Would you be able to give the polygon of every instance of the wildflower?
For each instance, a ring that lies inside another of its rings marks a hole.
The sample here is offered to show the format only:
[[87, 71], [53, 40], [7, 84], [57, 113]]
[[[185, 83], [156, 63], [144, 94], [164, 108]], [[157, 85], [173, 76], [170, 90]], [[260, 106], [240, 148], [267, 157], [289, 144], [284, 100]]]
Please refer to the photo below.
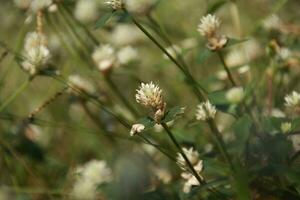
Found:
[[158, 179], [159, 180], [163, 183], [166, 184], [170, 183], [171, 179], [172, 181], [172, 176], [169, 170], [162, 168], [156, 167], [153, 169], [154, 173]]
[[281, 128], [282, 133], [289, 133], [292, 129], [292, 124], [289, 122], [285, 122], [283, 123], [282, 123], [280, 128]]
[[145, 83], [141, 83], [141, 85], [137, 91], [136, 96], [136, 101], [141, 104], [152, 109], [154, 112], [154, 118], [157, 123], [159, 123], [160, 119], [164, 116], [166, 107], [166, 104], [162, 96], [162, 90], [156, 85], [155, 85], [151, 82], [146, 84]]
[[30, 6], [30, 7], [33, 12], [38, 12], [36, 11], [42, 10], [48, 7], [52, 4], [52, 0], [32, 0]]
[[30, 33], [28, 33], [25, 39], [24, 50], [24, 55], [25, 59], [21, 64], [24, 70], [28, 72], [29, 72], [30, 75], [34, 75], [43, 67], [49, 62], [51, 56], [48, 48], [46, 45], [46, 38], [44, 35], [34, 32]]
[[218, 50], [224, 47], [227, 42], [227, 38], [225, 36], [217, 34], [219, 27], [221, 23], [219, 19], [216, 16], [209, 14], [201, 18], [200, 23], [198, 26], [198, 32], [208, 40], [208, 48], [212, 50]]
[[292, 108], [296, 107], [300, 105], [300, 94], [298, 92], [294, 91], [289, 95], [286, 95], [284, 99], [285, 99], [285, 105], [286, 107], [290, 107]]
[[112, 179], [112, 172], [110, 168], [108, 167], [106, 162], [102, 160], [92, 160], [77, 169], [76, 170], [76, 175], [77, 175], [75, 184], [74, 185], [72, 191], [72, 193], [76, 199], [96, 199], [97, 191], [98, 186], [104, 183], [109, 183]]
[[[69, 84], [76, 89], [84, 92], [89, 94], [93, 94], [97, 91], [96, 90], [92, 83], [91, 83], [87, 80], [78, 75], [70, 75], [68, 78]], [[71, 93], [73, 93], [77, 94], [75, 90], [71, 88]]]
[[120, 64], [127, 64], [137, 59], [138, 55], [138, 54], [137, 50], [130, 46], [127, 46], [122, 48], [118, 51], [117, 56], [118, 60]]
[[[183, 157], [179, 152], [177, 158], [177, 163], [179, 163], [182, 170], [184, 170], [181, 174], [181, 176], [185, 181], [183, 188], [183, 192], [188, 193], [189, 193], [192, 186], [195, 186], [200, 185], [200, 184], [196, 177], [190, 172], [185, 169], [187, 169], [187, 165]], [[188, 149], [184, 148], [183, 147], [183, 151], [186, 155], [188, 159], [197, 173], [202, 180], [203, 178], [201, 175], [202, 170], [203, 172], [203, 160], [201, 160], [200, 161], [198, 152], [193, 150], [193, 148]]]
[[268, 17], [264, 20], [263, 21], [263, 27], [268, 30], [276, 29], [280, 29], [282, 25], [281, 19], [276, 15], [272, 14], [274, 15], [272, 15]]
[[152, 9], [157, 1], [158, 0], [126, 0], [125, 3], [126, 9], [130, 12], [141, 15], [144, 15], [149, 14]]
[[208, 101], [202, 103], [197, 106], [196, 119], [199, 120], [205, 121], [209, 119], [213, 119], [214, 118], [216, 113], [216, 109], [214, 105], [213, 105]]
[[74, 14], [76, 18], [82, 22], [90, 22], [97, 19], [98, 15], [98, 9], [96, 1], [92, 0], [78, 0], [76, 4]]
[[[182, 149], [184, 153], [187, 157], [188, 159], [191, 163], [193, 165], [197, 163], [199, 159], [199, 154], [198, 152], [193, 150], [193, 147], [192, 147], [188, 149], [183, 147]], [[187, 166], [186, 162], [184, 158], [181, 154], [182, 153], [177, 153], [177, 163], [178, 163], [186, 167], [187, 167]]]
[[117, 66], [117, 59], [115, 55], [115, 51], [113, 47], [111, 45], [107, 44], [105, 44], [95, 49], [92, 55], [92, 57], [97, 66], [98, 70], [105, 74], [110, 72], [114, 66]]
[[145, 128], [146, 127], [142, 124], [134, 124], [131, 129], [130, 134], [132, 136], [133, 136], [138, 133], [142, 132]]
[[244, 93], [244, 89], [241, 87], [233, 87], [235, 88], [231, 88], [228, 92], [227, 90], [226, 97], [226, 99], [231, 103], [235, 104], [240, 103], [243, 99], [245, 95]]
[[121, 10], [123, 8], [123, 4], [122, 0], [109, 0], [105, 2], [107, 3], [106, 4], [112, 8], [114, 10]]
[[144, 36], [143, 35], [139, 29], [133, 25], [125, 24], [120, 24], [116, 26], [111, 34], [111, 38], [110, 39], [111, 43], [115, 45], [116, 46], [123, 46], [132, 45], [137, 43], [142, 40], [143, 40]]

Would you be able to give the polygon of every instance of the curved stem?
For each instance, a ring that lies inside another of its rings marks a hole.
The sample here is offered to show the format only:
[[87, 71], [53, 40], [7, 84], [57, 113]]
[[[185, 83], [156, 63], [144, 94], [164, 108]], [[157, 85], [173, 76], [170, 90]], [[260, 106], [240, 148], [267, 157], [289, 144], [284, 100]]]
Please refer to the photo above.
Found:
[[236, 82], [235, 82], [231, 72], [230, 71], [224, 59], [223, 55], [221, 51], [217, 51], [217, 53], [222, 64], [227, 74], [230, 81], [233, 86], [237, 86]]

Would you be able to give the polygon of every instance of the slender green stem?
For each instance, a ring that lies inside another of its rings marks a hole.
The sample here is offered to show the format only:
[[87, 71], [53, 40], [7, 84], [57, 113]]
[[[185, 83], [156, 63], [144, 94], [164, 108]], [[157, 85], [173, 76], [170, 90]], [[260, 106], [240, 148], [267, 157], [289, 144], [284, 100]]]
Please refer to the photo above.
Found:
[[108, 76], [105, 76], [105, 79], [108, 84], [110, 87], [119, 98], [122, 102], [127, 108], [134, 116], [134, 117], [138, 117], [139, 115], [135, 108], [134, 108], [126, 98], [121, 92], [116, 85], [113, 80], [112, 80], [110, 75], [106, 75]]
[[2, 105], [0, 105], [0, 112], [1, 112], [19, 95], [19, 93], [20, 95], [22, 91], [26, 89], [27, 85], [28, 86], [32, 79], [28, 79], [23, 83], [22, 83], [16, 91], [9, 97], [4, 101]]
[[225, 143], [222, 137], [220, 132], [215, 123], [212, 119], [211, 119], [207, 121], [207, 122], [211, 130], [214, 135], [217, 145], [221, 153], [225, 159], [228, 164], [229, 164], [232, 171], [235, 171], [234, 166], [230, 157], [227, 151]]
[[186, 163], [192, 172], [193, 174], [200, 184], [203, 184], [204, 182], [196, 171], [188, 158], [182, 149], [180, 145], [176, 139], [173, 134], [165, 123], [163, 123], [161, 124], [174, 144], [177, 148], [179, 152], [183, 157]]
[[233, 77], [224, 59], [223, 55], [221, 51], [217, 51], [217, 53], [222, 64], [229, 78], [229, 79], [233, 86], [237, 86], [236, 82], [235, 82]]

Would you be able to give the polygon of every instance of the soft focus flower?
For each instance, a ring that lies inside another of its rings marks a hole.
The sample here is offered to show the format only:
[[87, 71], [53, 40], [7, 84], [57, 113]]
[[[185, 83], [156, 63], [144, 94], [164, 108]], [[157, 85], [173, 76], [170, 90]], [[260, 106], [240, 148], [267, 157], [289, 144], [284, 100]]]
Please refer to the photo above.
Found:
[[121, 10], [123, 7], [123, 0], [109, 0], [105, 2], [108, 6], [109, 6], [114, 10]]
[[46, 65], [49, 61], [51, 56], [50, 52], [47, 46], [46, 45], [46, 39], [44, 35], [34, 32], [30, 33], [28, 33], [25, 39], [24, 50], [24, 58], [25, 58], [22, 64], [23, 69], [29, 73], [31, 75], [33, 75], [37, 73], [39, 69], [40, 69]]
[[31, 2], [30, 7], [32, 11], [36, 12], [40, 10], [42, 10], [46, 8], [51, 5], [52, 1], [53, 0], [31, 0]]
[[290, 94], [285, 96], [285, 106], [293, 108], [299, 106], [300, 104], [300, 94], [298, 92], [294, 91]]
[[[79, 75], [70, 75], [68, 78], [69, 84], [76, 89], [79, 90], [83, 91], [89, 94], [93, 94], [97, 91], [96, 90], [93, 84], [87, 80], [83, 78]], [[73, 93], [77, 94], [77, 92], [73, 90], [75, 89], [70, 88], [70, 91]]]
[[116, 46], [121, 46], [132, 45], [137, 43], [142, 40], [143, 40], [144, 37], [142, 33], [138, 28], [133, 25], [125, 24], [120, 24], [116, 26], [111, 34], [111, 38], [110, 39], [111, 43], [115, 45]]
[[227, 38], [225, 36], [217, 34], [219, 27], [221, 23], [219, 19], [216, 16], [209, 14], [201, 18], [200, 23], [198, 26], [198, 32], [208, 40], [208, 44], [207, 45], [209, 49], [214, 50], [218, 50], [224, 47], [227, 42]]
[[116, 57], [114, 48], [110, 45], [108, 44], [104, 44], [94, 50], [92, 57], [97, 66], [98, 70], [99, 70], [104, 73], [110, 72], [113, 67], [116, 66], [117, 66], [117, 59]]
[[[186, 155], [188, 159], [191, 163], [193, 165], [197, 163], [199, 159], [199, 154], [198, 152], [193, 150], [193, 147], [192, 147], [188, 149], [184, 147], [182, 149], [185, 154]], [[188, 167], [184, 158], [181, 154], [182, 153], [177, 153], [177, 162], [182, 165], [186, 167]]]
[[170, 183], [171, 179], [172, 181], [172, 176], [169, 170], [162, 168], [155, 167], [154, 170], [153, 168], [154, 173], [159, 180], [163, 183], [166, 184]]
[[146, 127], [142, 124], [134, 124], [134, 126], [133, 124], [130, 132], [130, 135], [133, 136], [138, 133], [142, 132], [145, 128]]
[[271, 15], [264, 20], [263, 21], [263, 27], [268, 30], [276, 29], [280, 29], [280, 28], [282, 25], [282, 23], [280, 19], [277, 15], [273, 14], [274, 15]]
[[138, 53], [136, 49], [130, 46], [127, 46], [122, 48], [118, 51], [117, 56], [117, 58], [120, 64], [127, 64], [137, 59], [138, 57]]
[[199, 120], [205, 121], [209, 119], [213, 119], [214, 118], [216, 113], [216, 109], [214, 105], [212, 105], [209, 101], [205, 101], [207, 102], [204, 102], [198, 105], [197, 108], [196, 115], [196, 119]]
[[198, 26], [198, 30], [201, 35], [207, 38], [214, 37], [221, 23], [219, 19], [215, 16], [210, 14], [207, 15], [202, 17]]
[[144, 14], [144, 15], [149, 13], [157, 1], [158, 0], [125, 0], [125, 5], [127, 10], [130, 12], [137, 14]]
[[92, 160], [77, 169], [76, 172], [77, 178], [76, 176], [76, 181], [73, 187], [72, 192], [73, 196], [77, 199], [96, 199], [97, 191], [97, 187], [102, 184], [105, 183], [110, 182], [112, 179], [112, 172], [110, 168], [108, 168], [107, 164], [105, 161], [101, 160]]
[[289, 133], [290, 132], [292, 128], [292, 124], [289, 122], [286, 122], [282, 123], [280, 127], [283, 134], [284, 133]]
[[78, 1], [77, 1], [74, 12], [75, 17], [82, 22], [90, 22], [96, 20], [98, 16], [98, 9], [97, 2], [94, 0], [80, 0]]
[[245, 95], [244, 93], [244, 89], [241, 87], [235, 87], [233, 88], [232, 88], [228, 91], [226, 93], [226, 99], [231, 103], [235, 104], [240, 103], [243, 99]]

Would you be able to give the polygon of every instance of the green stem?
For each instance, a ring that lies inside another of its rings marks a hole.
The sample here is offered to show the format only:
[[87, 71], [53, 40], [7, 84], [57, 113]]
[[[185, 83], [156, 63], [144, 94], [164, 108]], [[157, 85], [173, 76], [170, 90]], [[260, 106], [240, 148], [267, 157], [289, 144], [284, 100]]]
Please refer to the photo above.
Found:
[[217, 51], [217, 53], [222, 64], [228, 76], [230, 81], [233, 86], [237, 86], [236, 82], [235, 82], [231, 73], [224, 59], [223, 55], [221, 51]]
[[161, 124], [174, 144], [177, 148], [179, 152], [183, 157], [186, 163], [192, 172], [193, 174], [200, 184], [204, 184], [204, 182], [196, 171], [186, 155], [182, 149], [180, 145], [176, 139], [173, 134], [168, 127], [167, 124], [163, 123]]
[[225, 143], [222, 137], [220, 132], [217, 127], [215, 123], [212, 119], [211, 119], [207, 121], [207, 122], [211, 130], [214, 135], [217, 145], [221, 153], [228, 164], [229, 164], [232, 171], [235, 171], [234, 166], [230, 157], [227, 151]]
[[124, 96], [121, 92], [117, 87], [113, 81], [110, 75], [105, 76], [105, 78], [106, 81], [110, 87], [122, 102], [127, 108], [134, 116], [134, 117], [138, 117], [139, 115], [137, 111], [135, 109]]
[[0, 107], [0, 112], [1, 112], [19, 95], [19, 93], [20, 95], [22, 91], [26, 89], [27, 85], [28, 86], [32, 79], [29, 79], [27, 80], [22, 84], [19, 87], [11, 96], [6, 99]]

